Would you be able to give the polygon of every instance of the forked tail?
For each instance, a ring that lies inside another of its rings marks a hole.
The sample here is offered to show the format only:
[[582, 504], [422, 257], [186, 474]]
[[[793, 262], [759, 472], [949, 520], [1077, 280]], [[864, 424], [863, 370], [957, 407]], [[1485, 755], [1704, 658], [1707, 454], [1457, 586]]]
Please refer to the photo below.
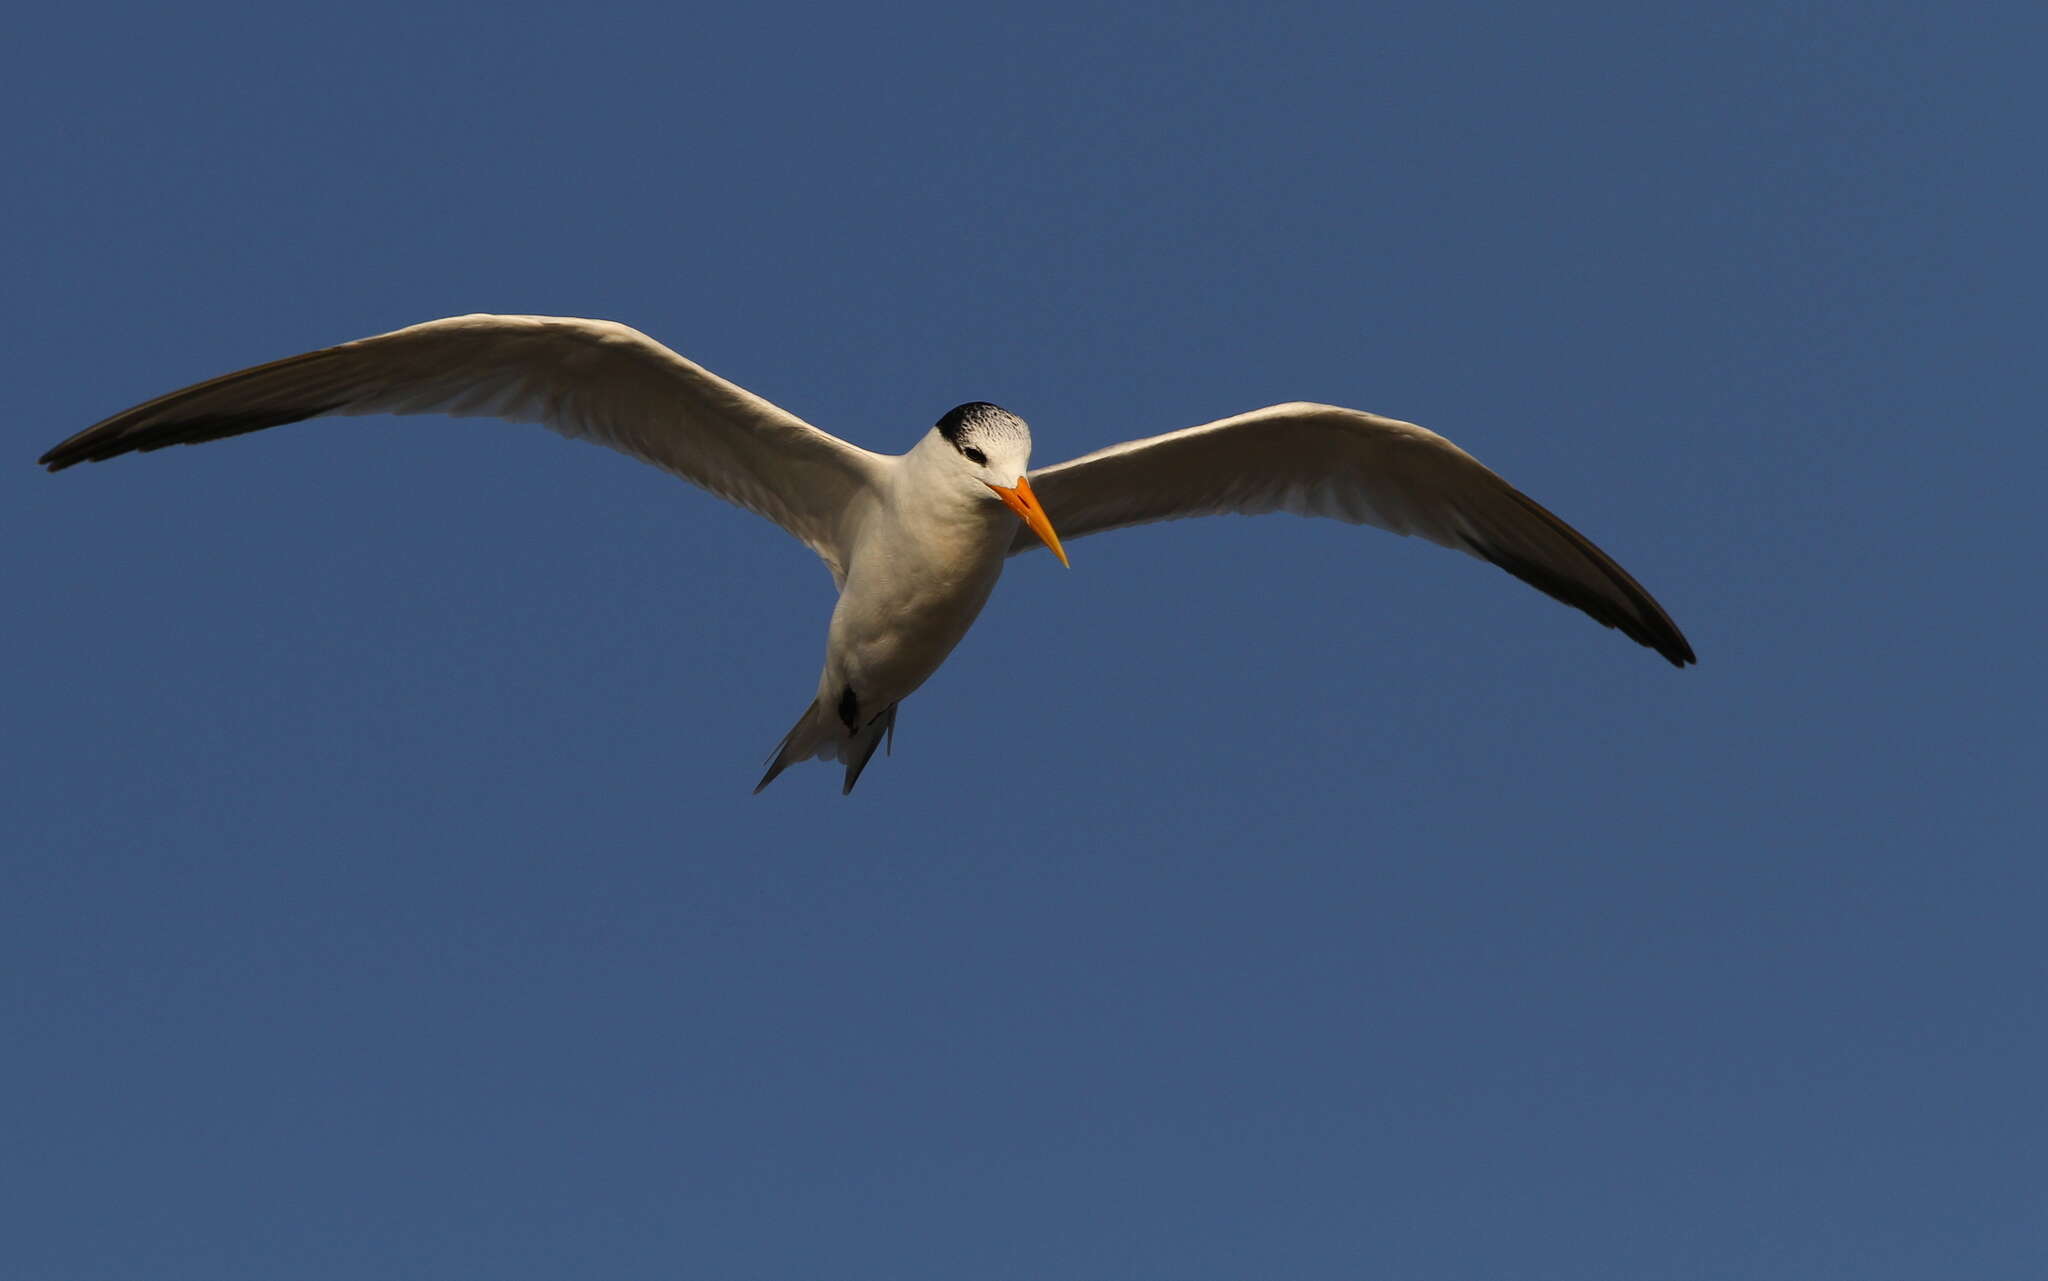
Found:
[[755, 791], [756, 795], [791, 765], [807, 759], [835, 759], [847, 764], [842, 794], [849, 794], [878, 747], [888, 740], [892, 746], [897, 710], [896, 703], [851, 731], [820, 701], [813, 702], [781, 741]]

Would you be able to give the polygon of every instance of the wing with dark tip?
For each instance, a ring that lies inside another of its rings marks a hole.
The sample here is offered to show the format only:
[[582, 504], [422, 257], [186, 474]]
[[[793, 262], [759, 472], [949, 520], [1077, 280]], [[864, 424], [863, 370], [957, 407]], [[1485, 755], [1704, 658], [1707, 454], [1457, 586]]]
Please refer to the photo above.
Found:
[[473, 315], [439, 320], [234, 372], [157, 398], [89, 427], [45, 453], [40, 462], [53, 471], [130, 452], [216, 440], [320, 416], [435, 413], [539, 423], [565, 436], [600, 443], [654, 464], [781, 525], [820, 554], [840, 579], [850, 538], [845, 519], [858, 498], [873, 490], [888, 461], [819, 430], [769, 402], [704, 370], [629, 326], [601, 320], [528, 316]]
[[[1139, 524], [1205, 515], [1279, 512], [1327, 517], [1422, 538], [1484, 559], [1680, 665], [1695, 662], [1694, 651], [1663, 609], [1630, 575], [1585, 537], [1446, 439], [1414, 424], [1335, 406], [1293, 402], [1146, 439], [1127, 442], [1030, 474], [1032, 488], [1064, 541]], [[1012, 556], [1043, 544], [1029, 529], [1020, 529], [1010, 549]]]

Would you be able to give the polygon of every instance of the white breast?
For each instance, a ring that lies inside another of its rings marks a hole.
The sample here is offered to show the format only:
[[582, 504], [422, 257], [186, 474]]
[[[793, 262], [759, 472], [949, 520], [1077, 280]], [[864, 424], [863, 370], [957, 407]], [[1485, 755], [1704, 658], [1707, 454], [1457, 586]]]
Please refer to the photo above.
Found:
[[862, 707], [878, 709], [910, 695], [943, 663], [980, 613], [1000, 577], [1018, 521], [994, 498], [982, 499], [951, 475], [915, 450], [904, 457], [889, 489], [861, 529], [831, 623], [819, 696], [836, 700], [845, 687], [856, 689]]

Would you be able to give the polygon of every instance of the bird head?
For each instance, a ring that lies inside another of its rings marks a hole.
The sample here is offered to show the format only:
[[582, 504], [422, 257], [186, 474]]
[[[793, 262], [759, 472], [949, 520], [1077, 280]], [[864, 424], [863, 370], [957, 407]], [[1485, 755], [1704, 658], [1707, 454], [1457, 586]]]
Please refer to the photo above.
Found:
[[974, 402], [954, 407], [935, 424], [934, 433], [961, 458], [981, 485], [1022, 519], [1066, 566], [1069, 562], [1058, 537], [1027, 480], [1031, 442], [1028, 425], [1021, 418], [987, 402]]

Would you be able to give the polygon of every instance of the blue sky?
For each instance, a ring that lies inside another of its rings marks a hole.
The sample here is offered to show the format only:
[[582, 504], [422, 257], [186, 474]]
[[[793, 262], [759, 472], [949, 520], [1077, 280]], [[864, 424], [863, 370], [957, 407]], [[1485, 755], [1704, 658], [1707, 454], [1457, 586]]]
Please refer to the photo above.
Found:
[[[2047, 1256], [2040, 638], [2041, 14], [2032, 6], [1776, 5], [617, 7], [391, 5], [45, 9], [17, 21], [7, 57], [10, 467], [0, 469], [10, 641], [0, 911], [4, 1211], [14, 1274], [38, 1278], [782, 1277], [1904, 1278], [2027, 1275]], [[1330, 400], [1445, 432], [1597, 540], [1663, 600], [1702, 658], [1684, 673], [1480, 563], [1377, 532], [1279, 517], [1153, 526], [1021, 561], [850, 800], [814, 765], [751, 797], [762, 760], [813, 691], [832, 588], [808, 551], [651, 468], [529, 428], [430, 419], [329, 421], [44, 476], [35, 455], [112, 410], [229, 368], [474, 309], [622, 319], [832, 432], [896, 452], [955, 402], [993, 399], [1032, 421], [1040, 463], [1285, 399]]]

